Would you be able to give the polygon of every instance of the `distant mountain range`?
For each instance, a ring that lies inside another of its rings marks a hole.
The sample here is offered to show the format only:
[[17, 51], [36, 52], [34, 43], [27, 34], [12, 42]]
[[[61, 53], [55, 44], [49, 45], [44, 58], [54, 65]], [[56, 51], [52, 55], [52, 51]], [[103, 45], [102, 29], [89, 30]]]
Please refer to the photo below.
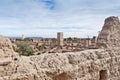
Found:
[[[42, 39], [44, 37], [27, 37], [25, 38], [34, 39]], [[22, 37], [9, 37], [7, 38], [14, 39], [20, 39]]]

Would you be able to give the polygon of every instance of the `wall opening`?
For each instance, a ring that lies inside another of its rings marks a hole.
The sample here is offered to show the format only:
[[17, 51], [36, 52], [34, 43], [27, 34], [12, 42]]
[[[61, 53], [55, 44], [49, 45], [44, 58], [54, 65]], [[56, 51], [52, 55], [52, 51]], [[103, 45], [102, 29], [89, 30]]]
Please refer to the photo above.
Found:
[[70, 76], [65, 73], [61, 73], [61, 74], [53, 77], [53, 80], [71, 80], [71, 76]]
[[100, 79], [98, 80], [107, 80], [108, 75], [107, 74], [107, 70], [101, 70], [99, 73]]

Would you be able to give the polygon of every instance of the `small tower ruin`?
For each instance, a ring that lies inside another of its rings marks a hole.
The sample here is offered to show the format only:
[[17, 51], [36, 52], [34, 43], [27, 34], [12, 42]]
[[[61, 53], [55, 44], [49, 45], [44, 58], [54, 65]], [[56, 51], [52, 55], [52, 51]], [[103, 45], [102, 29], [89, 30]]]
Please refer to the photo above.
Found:
[[25, 35], [23, 33], [21, 39], [22, 40], [26, 39], [25, 38]]
[[62, 48], [64, 44], [63, 45], [64, 40], [63, 36], [63, 32], [58, 32], [57, 35], [57, 43], [58, 47], [61, 47]]

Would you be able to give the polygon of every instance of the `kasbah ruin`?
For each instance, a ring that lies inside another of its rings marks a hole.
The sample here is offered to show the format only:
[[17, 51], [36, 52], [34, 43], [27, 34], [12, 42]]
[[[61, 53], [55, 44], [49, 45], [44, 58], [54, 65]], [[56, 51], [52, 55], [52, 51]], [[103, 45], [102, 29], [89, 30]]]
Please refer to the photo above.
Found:
[[99, 36], [93, 36], [93, 38], [64, 38], [64, 33], [62, 32], [58, 32], [57, 35], [57, 40], [56, 38], [52, 38], [44, 39], [45, 38], [35, 39], [26, 38], [23, 34], [21, 39], [10, 39], [0, 35], [0, 80], [120, 80], [120, 22], [118, 18], [119, 17], [111, 16], [107, 18], [106, 18], [103, 25], [102, 29], [98, 35]]

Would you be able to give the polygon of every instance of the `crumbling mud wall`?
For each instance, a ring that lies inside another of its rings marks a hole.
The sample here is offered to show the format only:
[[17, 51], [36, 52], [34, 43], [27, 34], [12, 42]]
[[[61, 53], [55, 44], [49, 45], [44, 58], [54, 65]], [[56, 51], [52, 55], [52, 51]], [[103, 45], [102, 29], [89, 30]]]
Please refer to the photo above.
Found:
[[[120, 80], [120, 55], [118, 54], [113, 54], [106, 51], [102, 49], [97, 49], [93, 50], [86, 50], [81, 52], [67, 53], [61, 53], [53, 54], [55, 53], [47, 54], [43, 54], [38, 56], [24, 57], [19, 57], [16, 59], [11, 59], [5, 60], [2, 62], [0, 62], [0, 80]], [[4, 65], [1, 64], [5, 63], [4, 64]]]
[[18, 52], [17, 54], [13, 49], [11, 41], [7, 38], [3, 36], [0, 36], [0, 58], [9, 57], [18, 56]]
[[102, 29], [98, 37], [98, 44], [97, 44], [99, 48], [109, 48], [107, 49], [111, 50], [115, 49], [117, 52], [117, 48], [119, 51], [120, 43], [120, 22], [118, 18], [119, 17], [112, 16], [107, 18], [106, 18]]

